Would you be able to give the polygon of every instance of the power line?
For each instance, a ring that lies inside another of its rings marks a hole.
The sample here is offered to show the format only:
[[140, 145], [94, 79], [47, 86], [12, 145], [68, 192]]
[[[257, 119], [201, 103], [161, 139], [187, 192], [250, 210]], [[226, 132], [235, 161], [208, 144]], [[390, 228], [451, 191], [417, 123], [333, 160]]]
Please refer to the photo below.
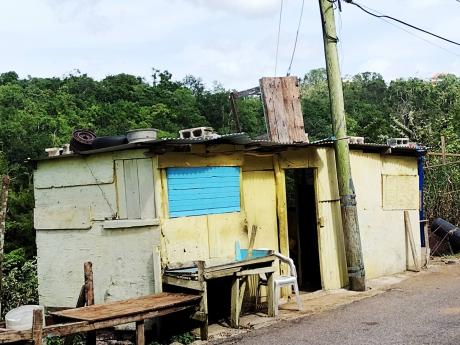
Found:
[[[379, 18], [379, 19], [388, 24], [393, 26], [398, 29], [403, 31], [410, 35], [427, 43], [433, 46], [443, 50], [446, 52], [451, 54], [457, 57], [460, 57], [460, 54], [454, 52], [442, 46], [422, 37], [406, 29], [402, 26], [400, 26], [384, 18]], [[381, 14], [383, 14], [378, 11], [368, 6], [361, 5], [367, 9], [377, 13]], [[455, 0], [459, 2], [460, 2], [460, 0]]]
[[294, 45], [291, 57], [289, 66], [287, 72], [287, 76], [291, 75], [290, 74], [293, 61], [296, 49], [298, 39], [299, 31], [301, 25], [304, 7], [304, 4], [305, 0], [302, 0], [302, 3], [300, 15], [297, 29], [295, 39]]
[[460, 46], [460, 43], [446, 38], [421, 28], [413, 25], [401, 20], [391, 16], [385, 15], [380, 15], [369, 11], [359, 4], [355, 2], [352, 0], [345, 0], [346, 2], [354, 5], [366, 13], [377, 18], [386, 18], [407, 26], [432, 36], [450, 43], [453, 44]]
[[284, 0], [281, 0], [280, 5], [280, 10], [278, 27], [277, 42], [276, 46], [275, 65], [275, 69], [274, 74], [276, 77], [277, 73], [277, 64], [278, 60], [279, 44], [280, 40], [281, 22], [282, 18], [283, 4]]

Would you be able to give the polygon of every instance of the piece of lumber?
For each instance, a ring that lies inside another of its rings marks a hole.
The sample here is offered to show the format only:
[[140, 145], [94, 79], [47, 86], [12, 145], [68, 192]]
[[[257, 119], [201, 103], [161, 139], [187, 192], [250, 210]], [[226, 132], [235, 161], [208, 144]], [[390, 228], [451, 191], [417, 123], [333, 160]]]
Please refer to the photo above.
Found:
[[[86, 306], [90, 306], [94, 305], [94, 290], [93, 279], [92, 262], [84, 262], [84, 278], [85, 294]], [[96, 332], [91, 331], [86, 334], [86, 345], [96, 345]]]
[[203, 285], [200, 281], [188, 279], [183, 279], [183, 278], [165, 275], [163, 275], [162, 282], [163, 280], [163, 284], [169, 285], [176, 286], [188, 289], [200, 291], [204, 291], [204, 289]]
[[[418, 258], [413, 235], [410, 220], [409, 213], [406, 209], [404, 212], [404, 220], [406, 236], [408, 239], [414, 265], [413, 271], [419, 272], [420, 270], [420, 263], [419, 258]], [[407, 269], [410, 270], [409, 265], [407, 265]]]
[[275, 303], [277, 303], [277, 301], [275, 301], [274, 284], [274, 273], [267, 273], [267, 279], [268, 277], [267, 284], [267, 298], [268, 310], [267, 314], [271, 317], [275, 316]]
[[242, 269], [242, 267], [231, 267], [233, 268], [229, 268], [216, 271], [209, 272], [205, 272], [204, 275], [204, 276], [206, 280], [220, 278], [228, 276], [231, 276]]
[[241, 313], [242, 307], [246, 288], [248, 279], [248, 277], [247, 276], [242, 278], [242, 282], [240, 288], [239, 296], [238, 301], [238, 308], [240, 315]]
[[94, 291], [93, 278], [92, 263], [90, 262], [85, 262], [84, 265], [84, 277], [85, 291], [85, 295], [86, 305], [89, 306], [94, 304]]
[[208, 340], [208, 315], [207, 292], [207, 283], [204, 276], [205, 268], [205, 261], [197, 261], [195, 263], [198, 270], [198, 280], [203, 288], [202, 292], [200, 294], [201, 298], [199, 307], [199, 311], [202, 315], [203, 319], [200, 326], [200, 336], [201, 340]]
[[60, 317], [64, 317], [72, 319], [92, 322], [109, 319], [119, 318], [144, 312], [166, 309], [176, 306], [188, 304], [197, 304], [201, 296], [182, 293], [165, 293], [151, 295], [120, 301], [116, 301], [103, 304], [98, 304], [75, 309], [70, 309], [53, 313], [52, 314]]
[[253, 250], [258, 227], [256, 226], [258, 225], [252, 225], [250, 237], [248, 249], [247, 259], [252, 259]]
[[144, 345], [145, 343], [145, 335], [144, 324], [144, 320], [142, 320], [136, 322], [136, 345]]
[[269, 138], [272, 141], [285, 144], [302, 143], [306, 141], [306, 137], [303, 118], [300, 101], [300, 96], [299, 81], [297, 77], [290, 76], [288, 77], [273, 77], [260, 79], [260, 86]]
[[0, 344], [7, 343], [9, 343], [21, 341], [29, 341], [33, 340], [32, 331], [30, 330], [20, 331], [12, 330], [8, 330], [0, 333]]
[[169, 314], [195, 308], [195, 305], [186, 305], [184, 306], [177, 306], [160, 310], [156, 310], [147, 312], [142, 312], [128, 316], [116, 317], [111, 319], [92, 322], [86, 321], [82, 321], [70, 323], [64, 323], [47, 326], [43, 328], [43, 334], [47, 336], [64, 336], [72, 334], [82, 333], [107, 328], [148, 319], [151, 319]]
[[271, 273], [275, 272], [275, 268], [271, 266], [269, 267], [265, 267], [253, 269], [245, 270], [236, 273], [236, 276], [240, 276], [238, 277], [245, 276], [262, 274]]
[[231, 303], [230, 320], [230, 324], [232, 328], [238, 328], [239, 326], [239, 317], [240, 313], [239, 304], [239, 300], [240, 294], [239, 294], [241, 278], [237, 277], [235, 277], [232, 282], [231, 293]]
[[33, 310], [32, 332], [32, 334], [34, 345], [42, 345], [43, 339], [43, 310], [40, 308], [38, 308]]

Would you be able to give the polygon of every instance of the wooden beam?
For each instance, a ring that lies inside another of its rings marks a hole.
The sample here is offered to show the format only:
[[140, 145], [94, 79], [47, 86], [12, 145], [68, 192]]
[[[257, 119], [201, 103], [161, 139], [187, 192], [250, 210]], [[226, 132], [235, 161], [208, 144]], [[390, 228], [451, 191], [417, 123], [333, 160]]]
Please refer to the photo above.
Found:
[[230, 319], [230, 323], [232, 328], [238, 328], [239, 326], [239, 316], [240, 312], [239, 305], [240, 292], [239, 294], [240, 288], [240, 284], [241, 278], [234, 278], [232, 283], [231, 292], [231, 304]]
[[32, 332], [31, 330], [22, 331], [8, 330], [9, 331], [1, 332], [0, 335], [0, 344], [7, 343], [22, 341], [29, 340], [29, 341], [33, 339]]
[[47, 326], [43, 328], [43, 334], [53, 336], [63, 336], [72, 334], [88, 332], [134, 322], [141, 321], [147, 319], [151, 319], [173, 313], [190, 309], [196, 308], [196, 305], [186, 305], [159, 310], [135, 314], [119, 318], [105, 320], [96, 322], [82, 321], [58, 324]]
[[413, 270], [417, 272], [421, 271], [420, 270], [420, 263], [415, 246], [415, 243], [412, 231], [412, 229], [410, 221], [409, 213], [406, 209], [404, 212], [404, 220], [406, 236], [408, 239], [414, 265], [414, 269], [410, 269], [409, 265], [407, 265], [407, 270]]
[[145, 343], [145, 337], [144, 324], [144, 320], [140, 321], [137, 321], [136, 324], [136, 345], [144, 345]]
[[32, 332], [32, 336], [34, 344], [35, 345], [42, 345], [43, 339], [43, 310], [40, 308], [38, 308], [33, 310]]
[[193, 290], [202, 291], [204, 291], [204, 288], [202, 282], [195, 280], [188, 280], [166, 275], [165, 276], [164, 274], [162, 279], [164, 284], [169, 285], [176, 286]]
[[[86, 305], [89, 306], [94, 305], [94, 288], [93, 279], [92, 262], [84, 262], [84, 277], [85, 295]], [[96, 332], [91, 331], [86, 334], [86, 345], [96, 345]]]
[[[85, 299], [86, 293], [86, 291], [85, 284], [83, 284], [80, 290], [80, 293], [76, 304], [76, 308], [84, 307], [86, 302], [86, 297]], [[64, 341], [64, 345], [72, 345], [74, 341], [75, 336], [73, 335], [66, 337]]]

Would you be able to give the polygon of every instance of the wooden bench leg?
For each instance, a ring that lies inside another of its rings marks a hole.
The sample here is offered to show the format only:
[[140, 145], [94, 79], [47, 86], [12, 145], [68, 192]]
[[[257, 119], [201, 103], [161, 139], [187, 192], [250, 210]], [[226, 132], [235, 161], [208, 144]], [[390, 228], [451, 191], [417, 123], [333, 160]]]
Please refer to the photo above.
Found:
[[275, 305], [278, 301], [275, 300], [274, 283], [274, 274], [272, 273], [267, 273], [268, 277], [267, 286], [267, 294], [268, 312], [268, 316], [272, 317], [275, 316]]
[[33, 312], [32, 333], [34, 345], [42, 345], [43, 337], [43, 313], [42, 309], [34, 309]]
[[240, 310], [239, 306], [240, 292], [240, 284], [241, 278], [235, 277], [232, 283], [231, 294], [231, 307], [230, 320], [230, 324], [232, 328], [236, 328], [239, 327], [239, 320]]
[[144, 320], [136, 322], [136, 345], [144, 345], [145, 343], [145, 337]]

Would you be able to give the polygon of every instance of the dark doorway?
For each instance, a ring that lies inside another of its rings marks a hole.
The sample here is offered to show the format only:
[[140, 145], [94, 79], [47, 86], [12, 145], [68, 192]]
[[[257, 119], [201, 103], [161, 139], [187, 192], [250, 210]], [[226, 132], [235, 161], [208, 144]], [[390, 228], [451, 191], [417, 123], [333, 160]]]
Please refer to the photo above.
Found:
[[321, 283], [318, 242], [317, 221], [316, 196], [315, 189], [315, 169], [285, 169], [288, 216], [288, 227], [290, 256], [293, 260], [297, 268], [299, 288], [304, 291], [314, 291], [322, 288]]

